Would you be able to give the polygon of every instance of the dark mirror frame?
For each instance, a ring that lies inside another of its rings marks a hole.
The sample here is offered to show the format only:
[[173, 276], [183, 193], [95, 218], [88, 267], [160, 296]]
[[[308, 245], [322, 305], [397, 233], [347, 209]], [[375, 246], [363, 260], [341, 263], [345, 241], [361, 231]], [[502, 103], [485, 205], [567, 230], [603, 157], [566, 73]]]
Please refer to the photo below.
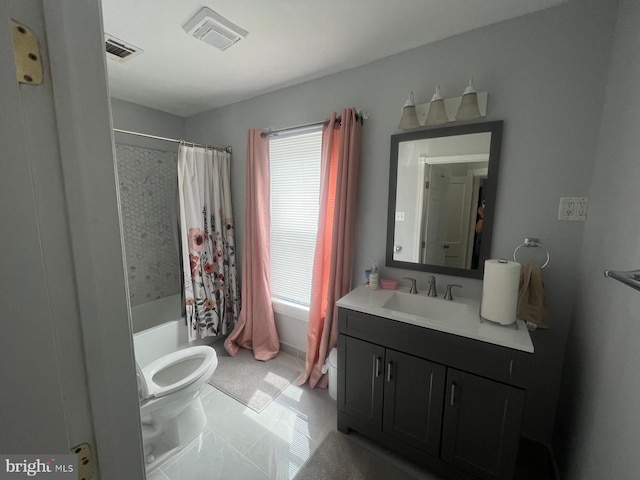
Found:
[[[503, 121], [487, 122], [425, 129], [398, 134], [391, 135], [389, 190], [387, 229], [386, 266], [398, 268], [479, 279], [483, 278], [484, 262], [489, 258], [493, 231], [494, 217], [502, 139]], [[471, 134], [489, 132], [491, 133], [488, 173], [483, 192], [487, 205], [485, 211], [479, 259], [478, 269], [467, 269], [394, 260], [394, 241], [399, 143], [416, 140]]]

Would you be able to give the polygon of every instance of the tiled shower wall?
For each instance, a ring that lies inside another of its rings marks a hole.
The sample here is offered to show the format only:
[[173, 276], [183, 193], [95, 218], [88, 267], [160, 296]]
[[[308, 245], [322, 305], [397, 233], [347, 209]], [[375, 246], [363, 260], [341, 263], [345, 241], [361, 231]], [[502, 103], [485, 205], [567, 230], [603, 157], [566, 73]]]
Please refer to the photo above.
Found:
[[127, 273], [131, 305], [135, 306], [180, 293], [180, 277], [179, 256], [177, 246], [176, 188], [177, 180], [177, 153], [143, 148], [116, 143], [117, 167], [120, 193]]

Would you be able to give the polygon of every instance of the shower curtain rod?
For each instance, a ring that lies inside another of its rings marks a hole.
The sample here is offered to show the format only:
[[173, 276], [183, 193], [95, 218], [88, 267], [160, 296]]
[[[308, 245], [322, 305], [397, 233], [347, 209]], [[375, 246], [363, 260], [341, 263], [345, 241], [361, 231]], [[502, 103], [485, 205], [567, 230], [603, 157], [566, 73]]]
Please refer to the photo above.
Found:
[[223, 147], [219, 147], [202, 144], [191, 142], [187, 142], [182, 140], [163, 137], [147, 134], [131, 131], [114, 128], [113, 129], [114, 132], [122, 133], [154, 139], [176, 143], [181, 143], [190, 144], [194, 146], [206, 148], [210, 148], [225, 151], [232, 154], [232, 146]]

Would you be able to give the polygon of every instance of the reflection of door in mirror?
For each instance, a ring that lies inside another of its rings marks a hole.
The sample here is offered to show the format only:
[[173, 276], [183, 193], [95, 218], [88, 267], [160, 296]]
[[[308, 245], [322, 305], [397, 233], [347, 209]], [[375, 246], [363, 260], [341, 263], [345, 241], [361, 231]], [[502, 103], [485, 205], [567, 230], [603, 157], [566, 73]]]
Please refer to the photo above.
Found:
[[480, 179], [482, 174], [486, 179], [486, 169], [470, 169], [466, 175], [450, 175], [447, 168], [442, 166], [431, 166], [426, 197], [426, 214], [422, 217], [421, 236], [422, 251], [421, 258], [421, 263], [444, 265], [457, 268], [471, 268], [474, 242], [476, 216], [471, 214], [475, 210], [474, 206], [479, 198]]
[[421, 219], [424, 223], [424, 244], [426, 247], [423, 253], [423, 263], [444, 265], [445, 255], [444, 247], [447, 235], [446, 228], [447, 219], [446, 217], [449, 180], [446, 174], [440, 166], [429, 166], [429, 177], [427, 191], [427, 207], [426, 214]]
[[467, 241], [469, 230], [469, 221], [471, 209], [471, 196], [472, 178], [468, 176], [452, 176], [449, 180], [449, 185], [447, 199], [447, 233], [443, 247], [445, 251], [444, 265], [459, 268], [465, 268], [468, 252], [467, 250], [468, 246]]

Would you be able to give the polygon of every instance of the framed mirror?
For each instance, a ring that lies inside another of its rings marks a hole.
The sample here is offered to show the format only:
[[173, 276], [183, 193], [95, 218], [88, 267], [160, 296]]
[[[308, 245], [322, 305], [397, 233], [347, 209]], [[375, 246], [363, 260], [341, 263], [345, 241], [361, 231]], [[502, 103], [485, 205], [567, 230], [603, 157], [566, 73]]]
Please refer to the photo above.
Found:
[[386, 266], [482, 279], [485, 259], [489, 258], [500, 156], [503, 121], [481, 123], [436, 128], [391, 135], [391, 145], [386, 258]]

